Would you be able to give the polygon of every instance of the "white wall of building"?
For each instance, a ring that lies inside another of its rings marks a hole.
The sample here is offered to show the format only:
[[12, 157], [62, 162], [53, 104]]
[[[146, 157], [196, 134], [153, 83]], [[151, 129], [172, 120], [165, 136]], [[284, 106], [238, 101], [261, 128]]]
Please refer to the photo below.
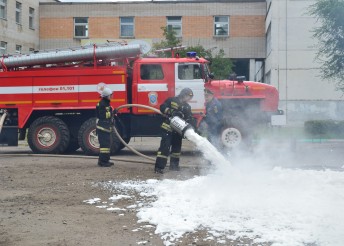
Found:
[[[29, 53], [30, 49], [39, 49], [39, 0], [18, 0], [22, 5], [21, 14], [22, 24], [17, 24], [15, 19], [16, 13], [16, 1], [12, 0], [7, 0], [7, 17], [4, 19], [0, 19], [0, 41], [7, 42], [7, 52], [5, 53], [14, 54], [16, 51], [16, 45], [20, 45], [22, 48], [22, 53]], [[34, 8], [34, 23], [33, 28], [29, 28], [29, 8]]]
[[333, 81], [324, 80], [320, 78], [320, 64], [315, 60], [317, 40], [312, 37], [312, 30], [317, 24], [315, 18], [308, 14], [309, 6], [316, 2], [313, 0], [272, 0], [271, 5], [267, 4], [268, 11], [266, 21], [266, 32], [271, 25], [271, 43], [266, 45], [271, 45], [271, 51], [267, 50], [266, 66], [265, 71], [267, 81], [278, 88], [280, 95], [280, 108], [284, 110], [287, 118], [287, 125], [303, 125], [304, 121], [322, 119], [344, 120], [344, 98], [341, 92], [337, 91], [334, 85]]

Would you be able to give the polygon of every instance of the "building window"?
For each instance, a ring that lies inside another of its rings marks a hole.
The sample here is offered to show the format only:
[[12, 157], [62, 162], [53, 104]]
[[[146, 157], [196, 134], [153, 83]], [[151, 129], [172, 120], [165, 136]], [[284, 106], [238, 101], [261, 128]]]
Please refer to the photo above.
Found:
[[87, 38], [88, 36], [88, 18], [86, 17], [75, 17], [74, 20], [74, 37], [77, 38]]
[[7, 18], [7, 0], [0, 0], [0, 18], [5, 19]]
[[182, 17], [178, 16], [174, 16], [172, 17], [167, 17], [167, 30], [170, 31], [174, 31], [176, 37], [182, 37]]
[[16, 16], [15, 14], [16, 22], [17, 24], [21, 24], [22, 22], [21, 13], [22, 15], [22, 4], [20, 2], [16, 2]]
[[214, 36], [229, 36], [229, 16], [214, 16]]
[[16, 53], [21, 54], [22, 48], [22, 46], [20, 45], [16, 45]]
[[0, 55], [3, 55], [7, 53], [7, 42], [1, 41], [0, 44]]
[[120, 17], [120, 36], [123, 37], [134, 37], [134, 17]]
[[35, 9], [30, 7], [29, 10], [29, 28], [34, 29], [34, 21]]
[[29, 48], [29, 52], [32, 53], [36, 52], [35, 51], [35, 49], [33, 48]]

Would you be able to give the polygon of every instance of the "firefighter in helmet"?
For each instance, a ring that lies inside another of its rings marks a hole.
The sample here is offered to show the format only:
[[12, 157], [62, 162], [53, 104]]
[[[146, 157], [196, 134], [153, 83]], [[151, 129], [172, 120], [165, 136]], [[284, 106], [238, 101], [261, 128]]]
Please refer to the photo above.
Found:
[[110, 159], [111, 138], [113, 113], [112, 107], [110, 106], [110, 102], [113, 93], [111, 89], [106, 87], [102, 91], [100, 95], [102, 99], [98, 103], [96, 107], [96, 111], [97, 121], [96, 130], [100, 146], [98, 165], [102, 167], [109, 167], [115, 164], [109, 161]]
[[219, 147], [220, 145], [219, 134], [220, 136], [223, 120], [223, 110], [222, 105], [218, 99], [214, 97], [214, 92], [209, 89], [205, 89], [204, 92], [206, 110], [206, 114], [203, 120], [206, 124], [207, 138], [215, 147]]
[[172, 130], [170, 125], [169, 118], [176, 116], [181, 118], [190, 124], [194, 125], [194, 119], [192, 116], [191, 107], [188, 103], [193, 97], [193, 91], [189, 88], [185, 88], [181, 90], [178, 96], [169, 98], [164, 101], [160, 106], [160, 111], [167, 117], [164, 121], [161, 126], [162, 133], [160, 146], [158, 150], [154, 169], [155, 173], [163, 174], [163, 171], [167, 163], [167, 160], [170, 154], [170, 164], [169, 169], [175, 171], [180, 171], [179, 162], [181, 152], [182, 140], [182, 136], [176, 132]]

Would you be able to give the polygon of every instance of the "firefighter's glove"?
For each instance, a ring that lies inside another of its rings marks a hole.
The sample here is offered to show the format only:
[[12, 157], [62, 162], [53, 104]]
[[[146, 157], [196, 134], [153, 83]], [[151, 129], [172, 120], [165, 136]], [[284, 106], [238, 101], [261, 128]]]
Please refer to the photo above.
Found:
[[176, 110], [174, 110], [172, 114], [172, 117], [178, 116], [179, 117], [182, 119], [184, 118], [184, 114], [180, 111]]

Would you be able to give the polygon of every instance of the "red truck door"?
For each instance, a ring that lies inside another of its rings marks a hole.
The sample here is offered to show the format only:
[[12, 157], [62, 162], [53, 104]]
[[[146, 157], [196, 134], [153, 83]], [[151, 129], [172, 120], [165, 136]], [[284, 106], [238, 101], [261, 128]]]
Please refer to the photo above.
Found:
[[[173, 96], [174, 87], [174, 83], [173, 63], [162, 63], [157, 61], [150, 63], [140, 63], [136, 64], [136, 73], [133, 77], [133, 103], [147, 105], [159, 109], [159, 107], [164, 101], [168, 96]], [[148, 109], [136, 107], [132, 109], [134, 114], [141, 114], [154, 113], [153, 111]]]

